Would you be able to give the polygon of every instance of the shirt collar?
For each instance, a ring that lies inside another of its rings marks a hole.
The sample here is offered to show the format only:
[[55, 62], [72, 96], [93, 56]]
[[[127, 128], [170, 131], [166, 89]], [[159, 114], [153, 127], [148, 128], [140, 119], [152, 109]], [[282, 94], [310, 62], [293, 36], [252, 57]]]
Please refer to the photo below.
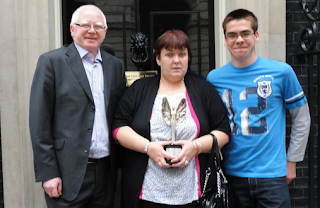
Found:
[[[74, 42], [74, 44], [82, 60], [86, 55], [90, 54], [90, 52], [85, 49]], [[100, 48], [98, 48], [98, 51], [96, 55], [95, 60], [97, 60], [101, 62], [102, 62], [101, 51], [100, 53]]]

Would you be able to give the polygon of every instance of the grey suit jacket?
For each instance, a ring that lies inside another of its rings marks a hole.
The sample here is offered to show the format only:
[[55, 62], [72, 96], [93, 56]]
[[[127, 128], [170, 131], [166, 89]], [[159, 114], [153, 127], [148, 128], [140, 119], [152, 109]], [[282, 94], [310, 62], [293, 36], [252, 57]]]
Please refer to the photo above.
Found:
[[[40, 56], [36, 68], [31, 89], [29, 124], [34, 155], [35, 178], [37, 182], [44, 181], [57, 177], [61, 177], [63, 186], [62, 193], [62, 198], [71, 201], [76, 197], [80, 189], [86, 169], [91, 141], [92, 132], [94, 120], [95, 107], [90, 87], [80, 56], [73, 43], [72, 44], [46, 53]], [[104, 80], [105, 105], [109, 131], [112, 171], [114, 181], [116, 181], [116, 168], [117, 154], [116, 150], [117, 146], [111, 134], [111, 127], [114, 114], [116, 108], [119, 100], [126, 89], [126, 82], [123, 62], [111, 55], [101, 50]]]

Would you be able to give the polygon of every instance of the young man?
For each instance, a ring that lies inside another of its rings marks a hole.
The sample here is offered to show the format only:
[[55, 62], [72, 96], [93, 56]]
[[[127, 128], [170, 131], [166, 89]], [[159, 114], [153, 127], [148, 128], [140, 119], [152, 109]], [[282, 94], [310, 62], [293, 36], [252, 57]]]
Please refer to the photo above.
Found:
[[[228, 111], [228, 115], [232, 133], [230, 143], [224, 147], [225, 171], [235, 195], [236, 208], [247, 207], [281, 207], [286, 208], [291, 207], [287, 184], [291, 182], [296, 176], [296, 163], [303, 160], [310, 127], [310, 118], [308, 104], [305, 96], [293, 70], [288, 64], [263, 58], [257, 55], [255, 51], [255, 44], [259, 41], [258, 24], [256, 16], [248, 10], [239, 9], [229, 13], [223, 21], [223, 26], [225, 37], [225, 45], [231, 53], [231, 62], [220, 68], [210, 72], [207, 79], [218, 91]], [[288, 108], [292, 116], [292, 126], [290, 144], [286, 155], [285, 133], [286, 108]]]
[[77, 9], [73, 14], [70, 26], [70, 30], [74, 43], [46, 53], [39, 57], [31, 89], [30, 108], [30, 130], [34, 154], [35, 176], [37, 182], [42, 182], [48, 207], [56, 208], [69, 207], [96, 207], [113, 208], [114, 191], [116, 182], [116, 144], [111, 134], [111, 127], [115, 110], [119, 100], [126, 88], [126, 82], [123, 62], [99, 48], [105, 38], [107, 30], [107, 23], [104, 14], [98, 7], [91, 5], [85, 5]]

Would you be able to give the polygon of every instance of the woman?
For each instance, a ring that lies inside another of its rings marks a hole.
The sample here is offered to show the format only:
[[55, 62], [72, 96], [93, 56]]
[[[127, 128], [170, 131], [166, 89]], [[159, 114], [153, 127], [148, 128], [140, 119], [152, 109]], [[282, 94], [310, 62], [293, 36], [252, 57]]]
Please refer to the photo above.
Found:
[[[145, 207], [166, 207], [170, 206], [191, 207], [197, 207], [197, 201], [200, 196], [209, 154], [201, 154], [210, 152], [212, 145], [212, 133], [217, 138], [220, 148], [229, 142], [229, 136], [230, 131], [225, 108], [218, 94], [211, 84], [202, 79], [187, 72], [188, 65], [191, 60], [191, 54], [189, 40], [185, 33], [179, 30], [170, 30], [159, 37], [155, 43], [155, 50], [156, 60], [161, 70], [160, 74], [154, 77], [145, 78], [135, 81], [132, 86], [128, 89], [119, 104], [115, 117], [113, 135], [121, 145], [126, 148], [123, 153], [122, 200], [124, 207], [132, 208]], [[175, 156], [164, 150], [164, 145], [182, 145], [179, 154]], [[172, 141], [171, 124], [176, 121], [175, 134], [176, 141]], [[171, 115], [177, 112], [180, 117], [176, 120], [165, 119], [170, 116], [170, 108]], [[170, 107], [168, 111], [162, 109]], [[184, 107], [180, 108], [185, 101]]]

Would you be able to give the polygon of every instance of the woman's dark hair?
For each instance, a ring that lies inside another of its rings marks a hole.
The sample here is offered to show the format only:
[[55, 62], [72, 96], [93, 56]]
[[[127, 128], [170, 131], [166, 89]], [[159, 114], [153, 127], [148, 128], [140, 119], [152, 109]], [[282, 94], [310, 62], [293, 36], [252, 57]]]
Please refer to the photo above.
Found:
[[224, 32], [225, 35], [226, 31], [226, 26], [230, 21], [235, 20], [246, 19], [250, 21], [251, 21], [251, 25], [254, 33], [258, 30], [258, 20], [257, 18], [252, 12], [245, 9], [238, 9], [229, 13], [225, 18], [222, 24], [222, 25]]
[[188, 36], [182, 31], [180, 30], [168, 30], [168, 31], [161, 35], [156, 41], [154, 47], [154, 52], [155, 56], [160, 56], [161, 51], [163, 48], [168, 49], [187, 49], [189, 58], [189, 63], [191, 62], [191, 58], [192, 56], [190, 48], [190, 44]]

